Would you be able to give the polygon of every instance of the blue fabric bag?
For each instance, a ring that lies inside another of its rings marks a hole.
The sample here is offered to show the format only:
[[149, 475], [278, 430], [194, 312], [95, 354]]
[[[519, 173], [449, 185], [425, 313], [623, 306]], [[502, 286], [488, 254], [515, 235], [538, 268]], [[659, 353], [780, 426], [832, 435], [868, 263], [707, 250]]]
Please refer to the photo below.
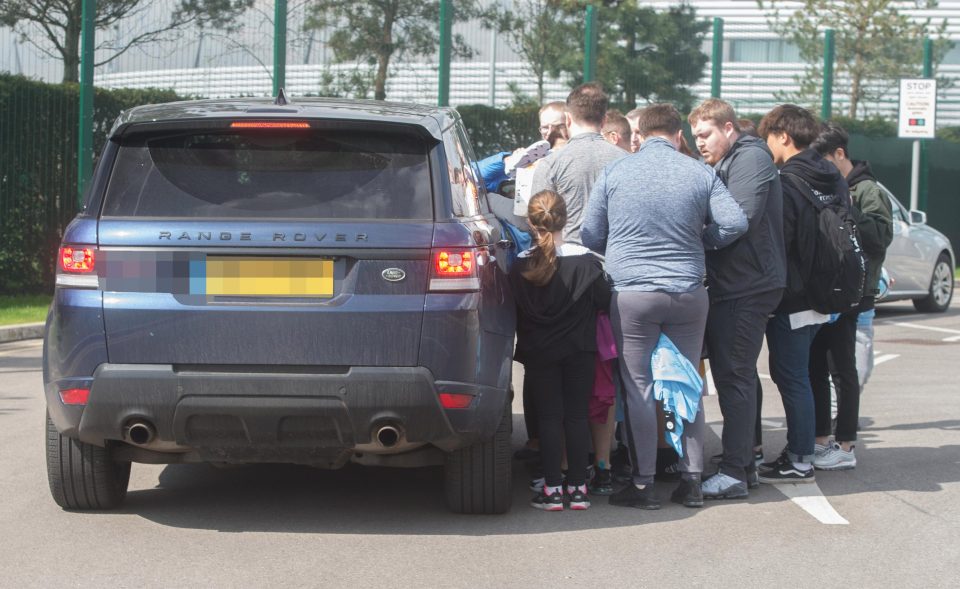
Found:
[[682, 439], [683, 422], [691, 423], [695, 420], [699, 407], [703, 389], [703, 381], [696, 368], [676, 347], [666, 335], [661, 334], [651, 358], [654, 398], [660, 402], [665, 414], [665, 439], [677, 452], [680, 457], [684, 455]]

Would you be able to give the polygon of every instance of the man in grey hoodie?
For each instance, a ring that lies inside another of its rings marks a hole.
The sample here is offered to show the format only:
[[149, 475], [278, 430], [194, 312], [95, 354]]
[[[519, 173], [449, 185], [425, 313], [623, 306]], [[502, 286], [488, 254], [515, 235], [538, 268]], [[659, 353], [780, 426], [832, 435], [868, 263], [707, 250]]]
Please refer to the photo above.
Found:
[[712, 165], [748, 218], [749, 230], [731, 245], [706, 253], [707, 285], [711, 303], [705, 331], [711, 371], [724, 421], [722, 436], [723, 452], [718, 472], [702, 482], [704, 498], [730, 499], [747, 497], [749, 486], [758, 484], [753, 452], [758, 401], [758, 378], [756, 364], [761, 350], [768, 317], [780, 301], [786, 281], [786, 264], [783, 231], [782, 190], [778, 172], [768, 147], [760, 139], [740, 133], [734, 108], [722, 100], [711, 98], [702, 103], [688, 117], [698, 150], [707, 164]]

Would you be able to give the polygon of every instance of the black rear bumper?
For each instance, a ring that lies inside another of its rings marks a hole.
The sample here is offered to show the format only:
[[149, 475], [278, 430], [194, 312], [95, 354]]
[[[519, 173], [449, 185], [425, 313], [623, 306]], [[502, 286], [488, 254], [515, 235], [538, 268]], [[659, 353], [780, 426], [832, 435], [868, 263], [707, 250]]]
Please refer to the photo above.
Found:
[[[464, 383], [436, 382], [428, 369], [420, 367], [355, 367], [323, 373], [300, 367], [216, 367], [182, 367], [171, 365], [120, 365], [102, 364], [94, 375], [87, 405], [82, 410], [61, 404], [56, 383], [47, 384], [47, 406], [58, 430], [90, 444], [105, 446], [110, 441], [126, 441], [125, 430], [133, 421], [146, 421], [156, 430], [155, 438], [143, 448], [172, 454], [195, 451], [202, 460], [232, 462], [287, 462], [328, 466], [342, 464], [344, 457], [358, 451], [392, 453], [430, 444], [447, 452], [493, 437], [510, 393], [499, 389]], [[401, 443], [393, 448], [379, 447], [373, 437], [374, 430], [389, 424], [401, 431]], [[443, 409], [438, 398], [440, 392], [474, 394], [473, 402], [465, 409]]]

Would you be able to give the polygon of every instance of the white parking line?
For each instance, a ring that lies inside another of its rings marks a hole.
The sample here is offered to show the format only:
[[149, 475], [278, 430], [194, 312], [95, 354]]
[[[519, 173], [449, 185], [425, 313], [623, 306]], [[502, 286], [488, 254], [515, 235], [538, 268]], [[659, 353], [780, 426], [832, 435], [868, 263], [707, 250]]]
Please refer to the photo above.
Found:
[[[829, 525], [846, 525], [850, 523], [836, 511], [823, 494], [816, 482], [812, 483], [767, 485], [773, 487], [821, 523]], [[709, 424], [716, 436], [722, 437], [722, 424]], [[763, 422], [768, 425], [767, 420]]]
[[941, 333], [952, 334], [953, 337], [945, 338], [944, 341], [950, 340], [951, 341], [957, 341], [957, 338], [960, 338], [960, 330], [936, 327], [929, 326], [906, 322], [884, 321], [885, 324], [916, 329], [936, 332]]
[[789, 484], [771, 485], [823, 524], [832, 525], [849, 525], [848, 521], [837, 512], [822, 493], [816, 482], [807, 484]]
[[883, 363], [894, 359], [899, 357], [899, 354], [884, 354], [875, 357], [874, 362], [874, 366], [876, 366]]

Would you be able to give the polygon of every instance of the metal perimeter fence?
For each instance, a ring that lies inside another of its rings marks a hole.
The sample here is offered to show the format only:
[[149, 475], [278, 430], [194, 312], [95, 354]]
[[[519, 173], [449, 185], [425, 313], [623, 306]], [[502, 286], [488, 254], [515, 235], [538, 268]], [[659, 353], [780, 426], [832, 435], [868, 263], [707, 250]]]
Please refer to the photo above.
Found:
[[[30, 14], [30, 2], [0, 2], [0, 66], [0, 267], [20, 267], [20, 281], [0, 281], [0, 293], [42, 289], [51, 284], [53, 253], [65, 225], [72, 218], [112, 120], [126, 107], [182, 99], [271, 96], [282, 86], [288, 97], [333, 96], [457, 106], [481, 155], [537, 139], [536, 112], [541, 103], [564, 99], [572, 86], [591, 79], [602, 83], [621, 112], [655, 101], [674, 102], [682, 111], [713, 95], [730, 101], [741, 115], [755, 118], [781, 102], [799, 102], [827, 119], [839, 115], [856, 128], [858, 157], [869, 159], [874, 148], [884, 163], [876, 172], [889, 187], [904, 195], [904, 144], [890, 137], [897, 108], [897, 79], [873, 77], [855, 86], [846, 69], [835, 67], [850, 60], [833, 45], [831, 30], [817, 31], [812, 48], [823, 57], [812, 61], [774, 26], [768, 13], [727, 9], [728, 2], [693, 0], [689, 3], [629, 1], [600, 6], [543, 0], [400, 0], [394, 13], [383, 13], [374, 2], [331, 0], [235, 0], [217, 3], [218, 13], [194, 11], [205, 3], [164, 0], [97, 4], [96, 0], [72, 0], [62, 9]], [[928, 210], [931, 223], [960, 239], [960, 205], [953, 204], [960, 178], [951, 163], [960, 146], [939, 139], [925, 142], [920, 207]], [[919, 76], [939, 78], [938, 124], [960, 127], [960, 53], [939, 51], [932, 41], [919, 40], [907, 56]], [[951, 24], [946, 36], [960, 37], [960, 24]]]

